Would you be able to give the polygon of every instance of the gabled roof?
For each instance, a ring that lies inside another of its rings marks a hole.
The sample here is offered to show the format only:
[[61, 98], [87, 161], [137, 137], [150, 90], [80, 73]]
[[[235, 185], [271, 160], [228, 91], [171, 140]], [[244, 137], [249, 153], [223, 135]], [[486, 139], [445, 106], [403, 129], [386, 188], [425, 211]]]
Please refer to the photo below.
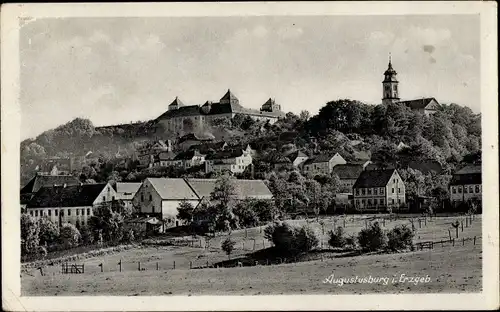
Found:
[[339, 164], [334, 167], [332, 172], [336, 174], [341, 179], [347, 179], [351, 180], [353, 179], [357, 179], [363, 170], [363, 166], [362, 165], [354, 164]]
[[74, 185], [63, 187], [64, 186], [48, 187], [42, 187], [27, 204], [27, 208], [61, 207], [91, 206], [101, 192], [109, 184], [105, 183], [99, 184], [90, 184]]
[[442, 167], [440, 163], [438, 161], [430, 159], [424, 159], [420, 160], [410, 160], [407, 164], [408, 167], [415, 170], [418, 170], [424, 174], [430, 173], [432, 172], [436, 173], [440, 173], [442, 171]]
[[328, 162], [337, 154], [332, 155], [328, 154], [321, 154], [319, 155], [313, 156], [313, 157], [306, 160], [304, 164], [320, 163], [324, 162]]
[[162, 199], [180, 200], [185, 199], [199, 199], [195, 193], [189, 186], [184, 179], [178, 178], [146, 178], [151, 184], [154, 189], [155, 189]]
[[211, 160], [226, 159], [235, 158], [243, 155], [243, 150], [241, 149], [228, 149], [230, 150], [225, 150], [214, 153], [206, 156], [206, 160]]
[[227, 145], [227, 143], [223, 141], [219, 141], [221, 142], [202, 143], [202, 144], [191, 145], [188, 150], [197, 150], [201, 153], [207, 154], [210, 152], [215, 152], [223, 150]]
[[[246, 180], [234, 179], [233, 182], [235, 186], [236, 199], [254, 198], [261, 197], [272, 198], [272, 194], [263, 180]], [[216, 179], [186, 179], [186, 181], [200, 198], [210, 198], [211, 194], [214, 189], [216, 185]]]
[[420, 99], [411, 100], [403, 101], [398, 102], [402, 104], [403, 104], [410, 108], [411, 109], [423, 109], [427, 107], [433, 100], [437, 102], [435, 99], [436, 98], [424, 98]]
[[480, 173], [470, 173], [466, 174], [462, 174], [454, 175], [453, 176], [450, 182], [450, 185], [462, 185], [477, 184], [481, 184], [482, 182], [482, 174]]
[[482, 172], [481, 167], [481, 165], [467, 165], [454, 173], [454, 175], [474, 174], [480, 173]]
[[174, 160], [189, 160], [196, 156], [202, 156], [204, 155], [200, 154], [198, 150], [190, 150], [182, 152], [181, 152], [175, 156]]
[[45, 187], [57, 185], [76, 185], [81, 183], [76, 177], [69, 175], [52, 175], [36, 174], [21, 190], [21, 194], [29, 193], [33, 193], [37, 192], [40, 188]]
[[385, 187], [389, 182], [391, 177], [395, 171], [395, 169], [388, 169], [384, 170], [374, 170], [362, 171], [358, 178], [354, 184], [353, 188], [379, 187]]
[[133, 192], [133, 193], [137, 192], [140, 187], [142, 183], [138, 182], [117, 182], [116, 185], [116, 191], [119, 193], [124, 193]]
[[286, 155], [286, 156], [291, 162], [295, 161], [298, 157], [309, 157], [306, 154], [301, 151], [295, 151], [293, 152]]
[[176, 154], [175, 153], [171, 151], [166, 151], [168, 152], [163, 152], [159, 153], [157, 157], [159, 161], [164, 160], [174, 160], [176, 156]]

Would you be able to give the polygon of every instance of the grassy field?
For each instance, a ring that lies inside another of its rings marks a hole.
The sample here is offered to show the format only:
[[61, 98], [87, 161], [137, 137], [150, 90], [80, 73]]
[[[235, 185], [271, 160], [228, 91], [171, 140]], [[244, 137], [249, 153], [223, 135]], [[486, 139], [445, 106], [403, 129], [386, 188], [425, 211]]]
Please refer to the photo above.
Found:
[[[432, 250], [393, 254], [355, 256], [287, 264], [236, 268], [217, 268], [189, 269], [194, 267], [210, 265], [228, 258], [219, 248], [165, 247], [148, 247], [126, 250], [119, 253], [84, 260], [85, 274], [60, 274], [61, 266], [49, 266], [44, 269], [44, 277], [35, 269], [22, 274], [22, 295], [198, 295], [209, 294], [232, 295], [244, 294], [337, 293], [468, 292], [481, 291], [481, 218], [477, 215], [471, 226], [459, 231], [459, 237], [454, 247], [450, 244], [438, 245]], [[458, 217], [443, 217], [428, 221], [419, 228], [417, 220], [415, 241], [448, 239], [448, 229]], [[237, 243], [232, 259], [253, 251], [253, 239], [256, 239], [256, 250], [270, 245], [262, 245], [263, 235], [259, 227], [251, 229], [235, 231], [230, 235]], [[323, 283], [333, 273], [335, 278], [366, 277], [387, 277], [391, 280], [386, 286], [383, 282], [339, 285]], [[364, 225], [365, 220], [359, 216], [346, 221], [346, 233], [357, 233]], [[407, 282], [398, 283], [400, 275], [425, 277], [429, 274], [430, 282], [414, 284]], [[386, 221], [385, 229], [389, 229], [398, 224], [408, 223], [408, 220], [397, 220], [392, 222]], [[211, 240], [211, 246], [218, 247], [225, 236], [219, 236]], [[334, 226], [333, 219], [325, 220], [325, 233]], [[463, 237], [468, 237], [478, 236], [475, 246], [472, 241], [461, 242]], [[321, 225], [311, 221], [318, 234], [323, 234]], [[289, 222], [298, 224], [307, 223], [304, 219]], [[138, 261], [145, 271], [138, 271]], [[117, 263], [122, 260], [122, 273]], [[336, 225], [343, 225], [343, 221], [336, 221]], [[103, 273], [98, 265], [103, 263]], [[326, 245], [326, 234], [323, 238]]]

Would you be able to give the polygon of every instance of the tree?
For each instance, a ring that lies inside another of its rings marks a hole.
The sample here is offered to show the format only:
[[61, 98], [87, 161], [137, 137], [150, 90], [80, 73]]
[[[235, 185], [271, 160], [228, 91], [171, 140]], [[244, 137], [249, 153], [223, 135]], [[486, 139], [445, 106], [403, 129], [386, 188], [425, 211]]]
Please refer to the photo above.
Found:
[[45, 217], [42, 217], [39, 221], [40, 232], [39, 233], [40, 242], [38, 242], [42, 245], [46, 245], [45, 244], [49, 245], [56, 242], [59, 236], [59, 230], [56, 224], [49, 219]]
[[[210, 200], [210, 204], [215, 208], [216, 216], [216, 226], [224, 231], [227, 230], [231, 230], [231, 228], [238, 226], [237, 219], [234, 214], [233, 210], [235, 205], [236, 190], [233, 178], [228, 175], [222, 175], [216, 180], [214, 189], [211, 194]], [[229, 229], [227, 225], [229, 222]]]
[[177, 219], [184, 221], [186, 223], [190, 223], [193, 221], [194, 209], [193, 205], [189, 202], [185, 200], [184, 200], [182, 201], [181, 201], [177, 209], [178, 209]]
[[329, 237], [329, 241], [328, 242], [330, 246], [335, 248], [338, 247], [344, 247], [346, 244], [346, 240], [345, 233], [343, 228], [339, 226], [335, 231], [331, 230], [328, 233]]
[[369, 227], [369, 228], [361, 230], [358, 235], [358, 240], [360, 247], [367, 251], [374, 251], [382, 249], [387, 245], [387, 237], [383, 230], [378, 222], [376, 222]]
[[229, 237], [222, 242], [221, 247], [224, 252], [228, 255], [228, 259], [230, 259], [230, 256], [233, 250], [236, 243]]
[[60, 240], [62, 245], [66, 248], [70, 248], [74, 247], [78, 245], [80, 241], [81, 235], [77, 228], [72, 224], [68, 223], [66, 223], [61, 227], [60, 234]]
[[38, 223], [35, 218], [27, 214], [21, 214], [21, 250], [23, 255], [30, 254], [36, 252], [38, 246], [40, 241], [39, 238], [40, 228]]

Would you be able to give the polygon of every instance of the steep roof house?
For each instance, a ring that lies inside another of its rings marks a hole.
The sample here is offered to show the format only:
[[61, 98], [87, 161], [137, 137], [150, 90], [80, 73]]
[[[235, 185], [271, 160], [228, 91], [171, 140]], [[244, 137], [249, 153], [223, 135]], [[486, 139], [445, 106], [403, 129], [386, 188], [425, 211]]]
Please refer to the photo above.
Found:
[[462, 203], [465, 203], [471, 200], [475, 201], [479, 203], [482, 202], [482, 174], [481, 165], [468, 165], [456, 171], [453, 175], [449, 185], [450, 196], [450, 200], [453, 206], [457, 206]]
[[383, 210], [389, 207], [396, 209], [399, 209], [404, 206], [406, 202], [405, 193], [405, 184], [396, 169], [384, 169], [380, 170], [368, 170], [362, 171], [353, 186], [353, 195], [355, 207], [361, 210]]
[[304, 174], [311, 175], [329, 175], [332, 171], [335, 166], [341, 164], [347, 164], [346, 160], [338, 153], [333, 154], [335, 155], [325, 154], [321, 154], [308, 159], [303, 163], [303, 170]]
[[126, 182], [117, 182], [116, 185], [116, 199], [121, 200], [122, 200], [127, 209], [132, 209], [133, 207], [132, 200], [141, 185], [141, 183]]
[[404, 105], [411, 109], [411, 110], [415, 111], [429, 115], [434, 113], [438, 110], [440, 105], [435, 98], [424, 98], [420, 99], [417, 99], [404, 101], [400, 101], [399, 103]]
[[99, 184], [86, 184], [54, 186], [40, 188], [28, 202], [26, 208], [27, 212], [34, 217], [47, 217], [52, 221], [59, 225], [64, 223], [81, 224], [86, 224], [89, 217], [93, 215], [93, 209], [101, 204], [115, 200], [117, 196], [116, 192], [109, 183], [103, 183]]
[[344, 192], [348, 192], [352, 191], [352, 187], [361, 173], [364, 169], [363, 165], [357, 164], [339, 164], [334, 167], [331, 174], [335, 174], [340, 178], [341, 187]]

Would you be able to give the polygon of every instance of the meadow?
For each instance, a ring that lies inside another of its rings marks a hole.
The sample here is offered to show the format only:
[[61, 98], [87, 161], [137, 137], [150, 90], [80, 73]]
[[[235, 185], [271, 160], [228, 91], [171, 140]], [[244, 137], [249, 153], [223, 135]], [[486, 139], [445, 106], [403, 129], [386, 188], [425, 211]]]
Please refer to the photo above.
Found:
[[[34, 267], [21, 274], [22, 294], [27, 296], [48, 295], [246, 295], [302, 293], [306, 294], [337, 293], [384, 293], [473, 292], [481, 291], [482, 277], [481, 216], [475, 216], [472, 223], [466, 225], [464, 216], [428, 218], [419, 222], [413, 217], [416, 233], [414, 242], [431, 241], [439, 242], [433, 248], [402, 253], [384, 254], [367, 254], [355, 256], [327, 253], [323, 260], [229, 268], [212, 268], [214, 264], [228, 259], [227, 255], [220, 249], [220, 243], [228, 234], [217, 236], [210, 240], [210, 247], [206, 248], [206, 242], [200, 238], [198, 247], [180, 246], [144, 246], [75, 262], [85, 265], [85, 274], [62, 274], [60, 265], [47, 266], [43, 268], [43, 277]], [[270, 247], [269, 242], [264, 239], [264, 226], [234, 231], [229, 235], [237, 242], [231, 258], [242, 257], [260, 249]], [[411, 226], [409, 217], [383, 221], [384, 215], [346, 217], [345, 232], [354, 234], [371, 222], [378, 221], [386, 230], [403, 223]], [[337, 226], [344, 226], [343, 217], [323, 219], [323, 226], [315, 220], [289, 220], [290, 223], [299, 225], [307, 223], [314, 228], [322, 242], [318, 249], [327, 250], [327, 231]], [[340, 285], [327, 282], [332, 274], [330, 281], [336, 281], [340, 278], [387, 278], [373, 282]], [[464, 221], [464, 229], [459, 228], [457, 240], [455, 230], [450, 224], [457, 220]], [[428, 277], [425, 283], [401, 279], [402, 274], [408, 277]], [[450, 229], [454, 243], [449, 241]], [[476, 235], [476, 243], [471, 239]]]

